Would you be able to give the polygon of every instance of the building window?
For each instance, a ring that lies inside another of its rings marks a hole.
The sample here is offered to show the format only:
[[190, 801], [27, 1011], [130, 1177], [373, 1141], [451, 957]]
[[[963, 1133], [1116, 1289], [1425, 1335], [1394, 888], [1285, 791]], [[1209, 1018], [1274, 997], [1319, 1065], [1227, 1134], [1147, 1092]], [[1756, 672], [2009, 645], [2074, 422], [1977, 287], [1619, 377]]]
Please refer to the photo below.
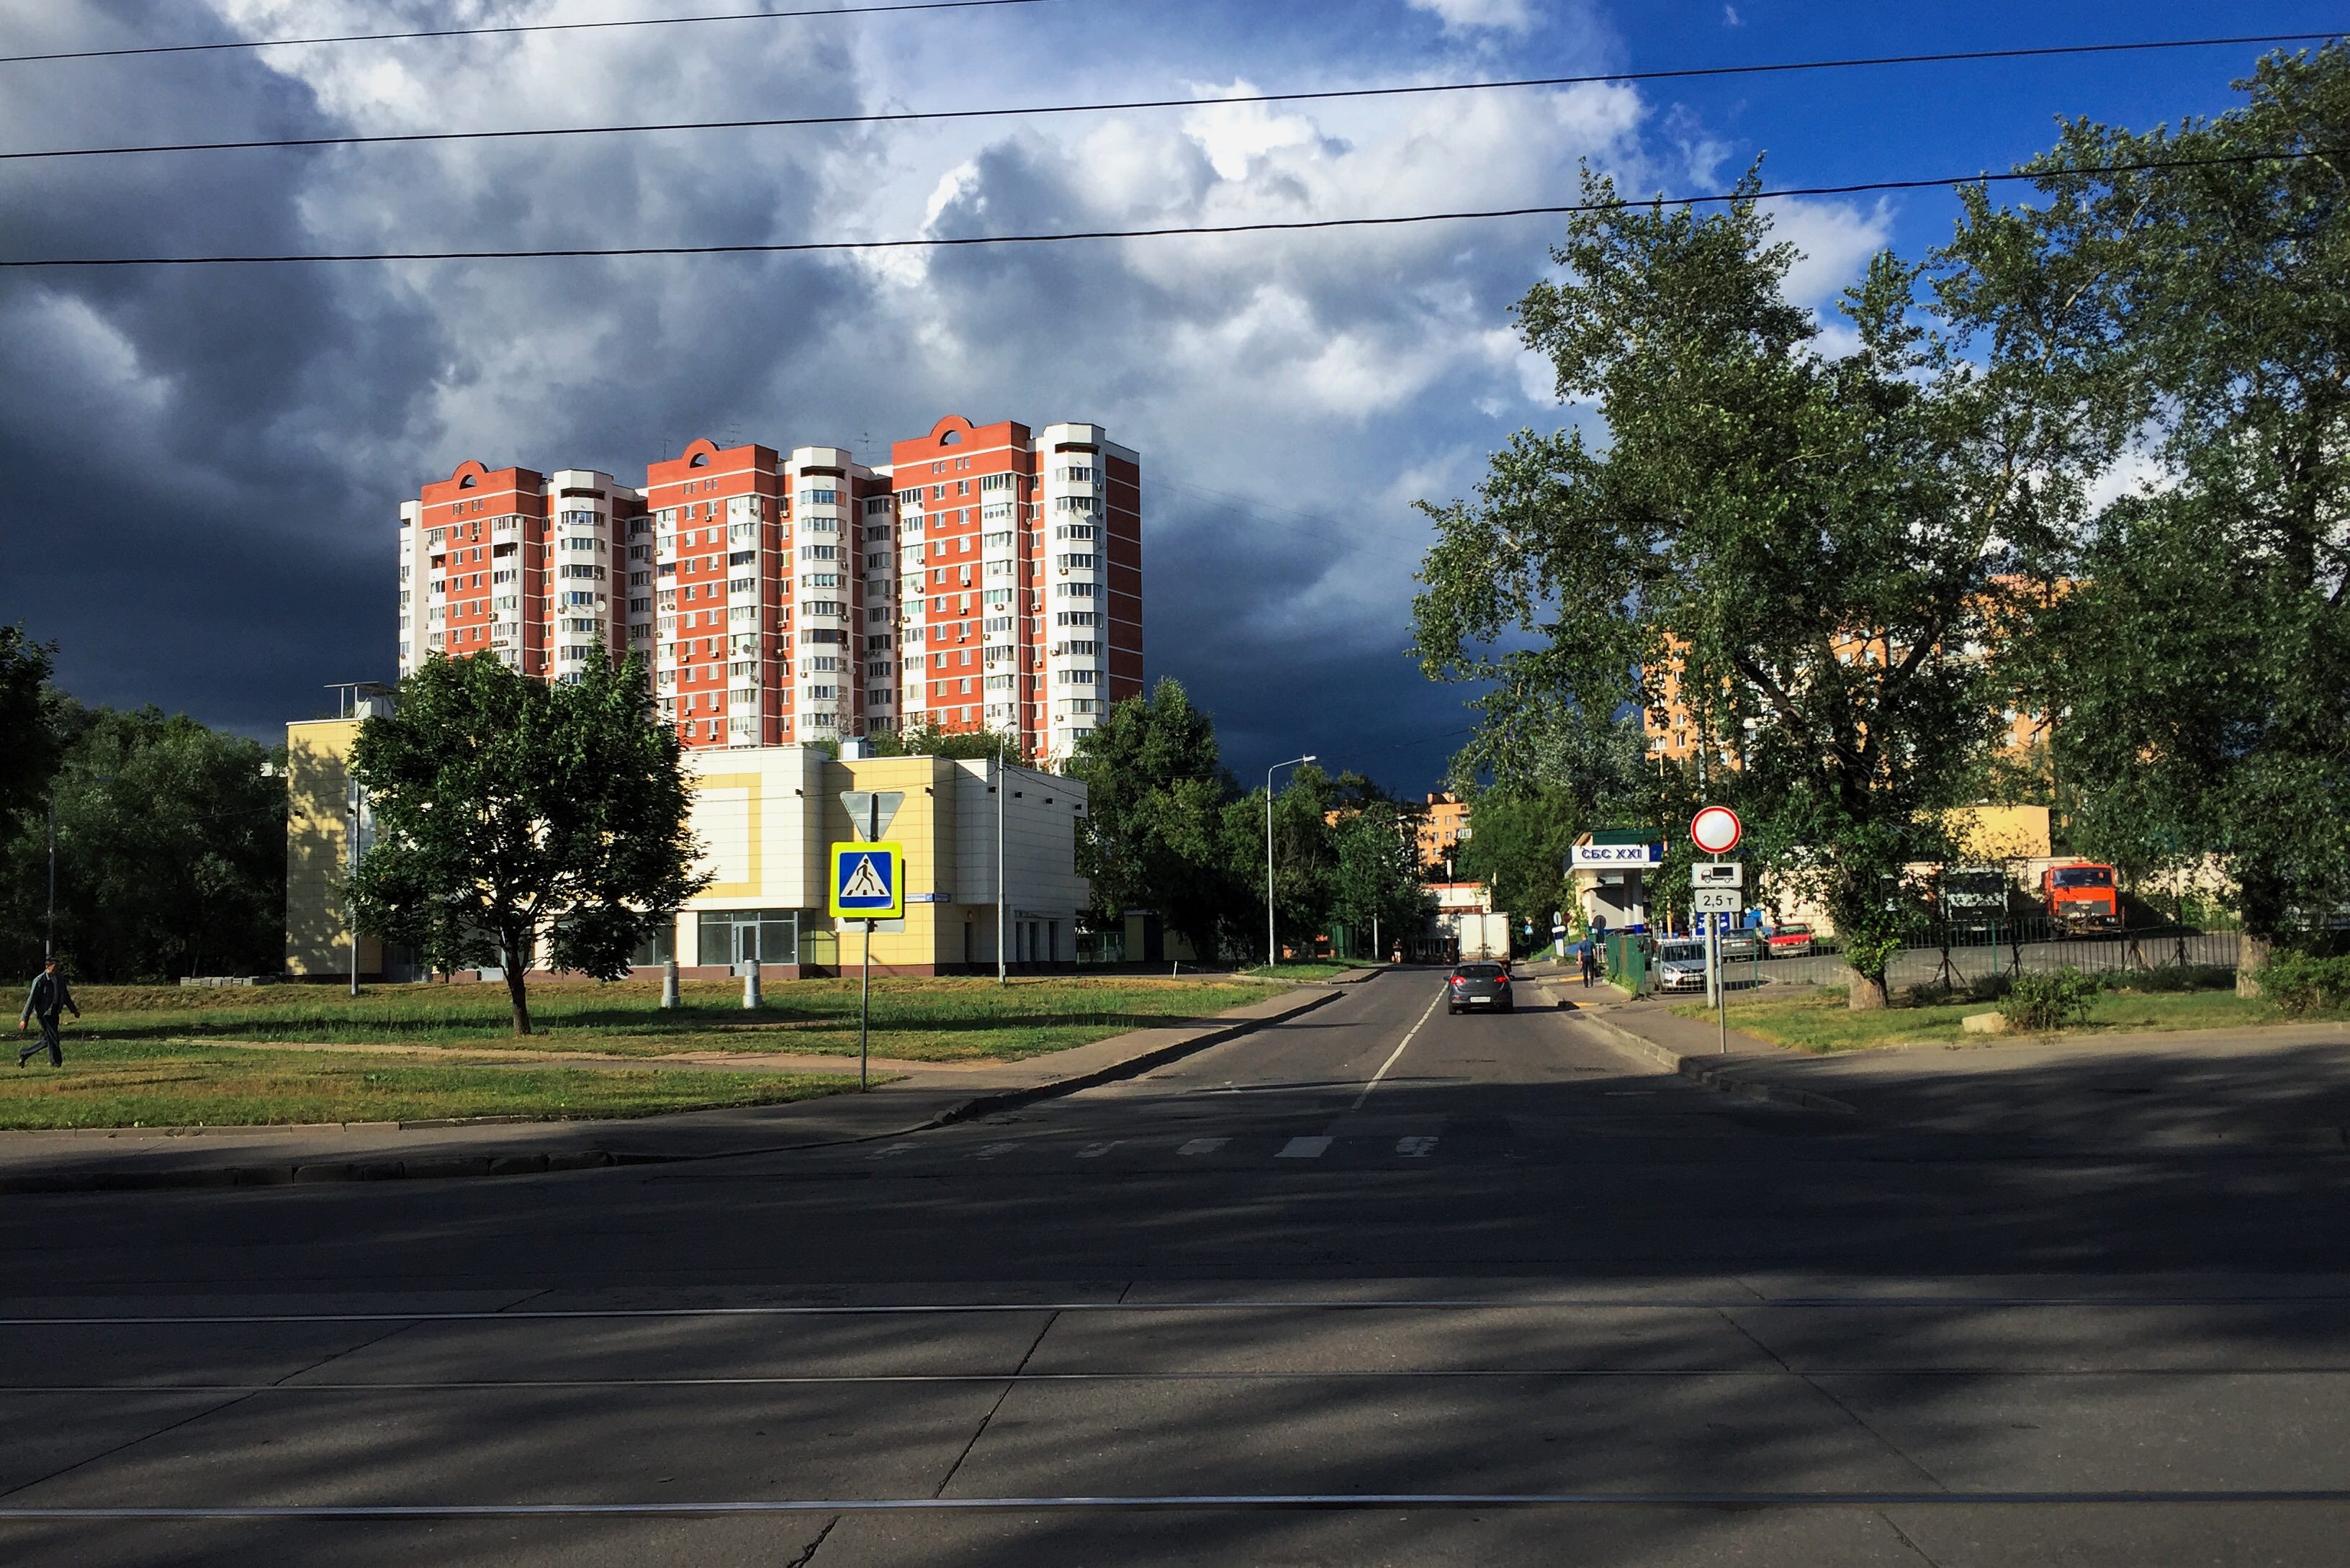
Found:
[[755, 960], [764, 963], [789, 963], [797, 962], [797, 940], [802, 911], [788, 909], [754, 909], [751, 910], [705, 910], [697, 912], [700, 962], [706, 965], [731, 964]]

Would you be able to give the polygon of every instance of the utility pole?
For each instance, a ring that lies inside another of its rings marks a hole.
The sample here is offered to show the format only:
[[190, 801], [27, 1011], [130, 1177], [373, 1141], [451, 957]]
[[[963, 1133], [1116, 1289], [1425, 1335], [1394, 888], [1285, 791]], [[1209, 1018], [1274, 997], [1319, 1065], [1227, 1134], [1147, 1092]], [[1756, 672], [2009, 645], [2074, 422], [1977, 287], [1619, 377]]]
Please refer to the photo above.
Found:
[[54, 957], [57, 871], [57, 826], [55, 792], [53, 784], [47, 809], [47, 904], [44, 954], [44, 967]]
[[1266, 797], [1266, 862], [1267, 873], [1266, 903], [1268, 950], [1267, 966], [1269, 972], [1277, 968], [1277, 948], [1274, 925], [1273, 806], [1273, 775], [1278, 769], [1317, 761], [1315, 754], [1310, 754], [1276, 763], [1267, 769]]
[[[361, 801], [360, 787], [357, 781], [347, 777], [347, 879], [345, 898], [349, 940], [349, 994], [356, 998], [359, 993], [359, 935], [350, 904], [349, 879], [354, 878], [359, 857]], [[514, 962], [513, 954], [505, 954], [505, 961]]]

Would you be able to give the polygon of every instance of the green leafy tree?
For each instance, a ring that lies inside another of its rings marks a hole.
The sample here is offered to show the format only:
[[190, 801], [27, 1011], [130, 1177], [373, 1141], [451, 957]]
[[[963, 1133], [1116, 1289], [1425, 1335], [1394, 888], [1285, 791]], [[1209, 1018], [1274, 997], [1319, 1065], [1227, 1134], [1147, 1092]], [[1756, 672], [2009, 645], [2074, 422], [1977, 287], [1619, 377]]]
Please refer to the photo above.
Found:
[[[52, 693], [44, 727], [62, 746], [62, 763], [53, 778], [57, 826], [57, 943], [79, 976], [100, 982], [162, 981], [197, 973], [275, 973], [283, 964], [286, 805], [284, 784], [273, 766], [283, 755], [248, 739], [211, 729], [184, 715], [88, 708]], [[27, 812], [8, 853], [10, 942], [26, 960], [38, 957], [46, 919], [47, 866], [46, 822]]]
[[1553, 786], [1479, 792], [1470, 798], [1469, 836], [1461, 846], [1456, 864], [1458, 876], [1485, 885], [1496, 909], [1509, 911], [1518, 921], [1533, 921], [1546, 937], [1549, 917], [1571, 905], [1571, 883], [1564, 868], [1578, 833], [1592, 826], [1565, 790]]
[[[1333, 831], [1336, 862], [1330, 886], [1331, 916], [1353, 930], [1401, 940], [1417, 933], [1433, 911], [1435, 902], [1420, 880], [1415, 815], [1395, 801], [1374, 799], [1340, 816]], [[1342, 795], [1349, 775], [1342, 774], [1334, 787], [1334, 795]]]
[[[1560, 399], [1594, 403], [1608, 439], [1521, 432], [1494, 460], [1476, 502], [1427, 507], [1440, 530], [1416, 606], [1415, 648], [1431, 678], [1493, 681], [1482, 722], [1505, 727], [1521, 712], [1607, 714], [1660, 704], [1675, 683], [1698, 725], [1700, 791], [1743, 808], [1757, 857], [1829, 907], [1856, 961], [1855, 1006], [1884, 1004], [1881, 938], [1902, 918], [1884, 892], [1907, 861], [1934, 858], [1940, 809], [1962, 800], [1998, 731], [1981, 657], [2003, 574], [2035, 570], [2080, 503], [2082, 472], [2119, 438], [2102, 405], [2078, 397], [2073, 324], [1986, 298], [1935, 325], [1940, 296], [1921, 296], [1915, 270], [1881, 254], [1843, 304], [1852, 350], [1823, 353], [1817, 321], [1783, 294], [1794, 253], [1749, 198], [1718, 211], [1616, 206], [1613, 186], [1586, 171], [1585, 197], [1603, 209], [1575, 217], [1554, 256], [1565, 276], [1535, 285], [1516, 306], [1524, 341], [1554, 362]], [[1980, 366], [1959, 352], [1977, 334], [1991, 348]]]
[[1218, 954], [1232, 911], [1248, 899], [1245, 885], [1235, 882], [1220, 843], [1223, 809], [1237, 787], [1222, 761], [1210, 716], [1192, 705], [1180, 682], [1163, 678], [1151, 693], [1118, 701], [1078, 744], [1065, 771], [1087, 784], [1087, 816], [1077, 845], [1077, 868], [1089, 881], [1097, 922], [1113, 923], [1128, 909], [1151, 909], [1205, 959]]
[[[1331, 777], [1312, 763], [1297, 767], [1272, 798], [1271, 825], [1274, 931], [1276, 945], [1305, 953], [1315, 937], [1326, 934], [1336, 904], [1338, 865], [1336, 837], [1330, 821], [1333, 796]], [[1242, 901], [1227, 909], [1222, 939], [1223, 951], [1243, 955], [1260, 950], [1266, 936], [1267, 794], [1261, 787], [1222, 807], [1220, 840], [1228, 884], [1244, 889]]]
[[351, 878], [350, 898], [359, 929], [416, 948], [437, 970], [493, 962], [504, 966], [515, 1034], [532, 1033], [525, 974], [545, 943], [555, 967], [611, 980], [625, 973], [630, 953], [708, 879], [691, 869], [697, 850], [687, 827], [690, 797], [674, 734], [651, 716], [642, 660], [633, 657], [618, 668], [598, 658], [572, 683], [530, 680], [491, 659], [434, 659], [401, 683], [395, 713], [368, 719], [353, 749], [352, 774], [367, 792], [376, 834]]
[[2078, 793], [2077, 846], [2127, 868], [2197, 864], [2216, 856], [2236, 882], [2247, 934], [2242, 987], [2272, 941], [2311, 951], [2328, 943], [2324, 916], [2350, 902], [2350, 47], [2262, 60], [2233, 111], [2145, 134], [2080, 121], [2028, 169], [2041, 175], [2033, 203], [2002, 211], [1978, 193], [1950, 259], [1967, 286], [1982, 297], [2056, 298], [2066, 275], [2097, 277], [2072, 306], [2093, 322], [2097, 369], [2127, 389], [2157, 477], [2106, 508], [2066, 567], [2074, 582], [2041, 619], [2035, 666], [2054, 712], [2054, 773]]
[[0, 744], [0, 834], [4, 834], [18, 814], [42, 805], [60, 760], [62, 745], [47, 692], [52, 669], [52, 649], [32, 641], [21, 625], [0, 626], [0, 736], [6, 738]]
[[950, 732], [941, 728], [935, 720], [927, 716], [901, 731], [876, 731], [869, 738], [876, 756], [931, 755], [961, 760], [992, 759], [1000, 755], [1015, 763], [1028, 761], [1021, 740], [1015, 735], [986, 731]]

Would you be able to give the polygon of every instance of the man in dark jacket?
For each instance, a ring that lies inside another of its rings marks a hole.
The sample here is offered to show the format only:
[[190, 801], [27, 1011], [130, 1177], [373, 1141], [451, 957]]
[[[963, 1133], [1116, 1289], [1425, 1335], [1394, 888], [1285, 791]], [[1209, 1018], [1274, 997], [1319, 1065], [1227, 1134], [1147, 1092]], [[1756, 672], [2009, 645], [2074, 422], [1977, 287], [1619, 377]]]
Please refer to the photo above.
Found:
[[18, 1065], [21, 1069], [35, 1055], [46, 1048], [53, 1066], [62, 1066], [63, 1058], [59, 1031], [61, 1012], [69, 1009], [77, 1019], [81, 1016], [56, 958], [47, 959], [43, 972], [35, 978], [20, 1017], [20, 1033], [36, 1017], [40, 1026], [40, 1041], [19, 1052]]

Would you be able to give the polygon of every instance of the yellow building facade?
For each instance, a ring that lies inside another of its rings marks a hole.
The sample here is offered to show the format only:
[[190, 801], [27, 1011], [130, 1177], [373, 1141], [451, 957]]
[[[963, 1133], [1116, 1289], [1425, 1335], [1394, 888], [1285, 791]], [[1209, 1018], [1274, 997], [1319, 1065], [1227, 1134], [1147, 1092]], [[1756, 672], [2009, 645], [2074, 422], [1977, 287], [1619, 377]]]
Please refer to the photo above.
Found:
[[[1075, 844], [1087, 805], [1082, 783], [1026, 767], [926, 756], [837, 760], [815, 746], [691, 750], [682, 759], [694, 797], [689, 824], [711, 881], [635, 959], [641, 971], [674, 961], [689, 977], [722, 977], [755, 960], [769, 978], [837, 972], [862, 964], [867, 933], [861, 921], [836, 921], [828, 913], [829, 845], [867, 837], [870, 816], [852, 821], [845, 794], [896, 795], [878, 836], [904, 845], [905, 916], [873, 925], [870, 957], [875, 973], [925, 974], [993, 970], [1000, 946], [1007, 967], [1033, 970], [1074, 964], [1089, 887], [1076, 872]], [[351, 827], [344, 763], [360, 722], [337, 719], [288, 725], [289, 786], [287, 958], [289, 973], [341, 974], [350, 961], [340, 896]], [[361, 939], [362, 977], [396, 980], [422, 978], [395, 954], [389, 970], [373, 939]], [[363, 850], [371, 828], [362, 807], [358, 821]]]

